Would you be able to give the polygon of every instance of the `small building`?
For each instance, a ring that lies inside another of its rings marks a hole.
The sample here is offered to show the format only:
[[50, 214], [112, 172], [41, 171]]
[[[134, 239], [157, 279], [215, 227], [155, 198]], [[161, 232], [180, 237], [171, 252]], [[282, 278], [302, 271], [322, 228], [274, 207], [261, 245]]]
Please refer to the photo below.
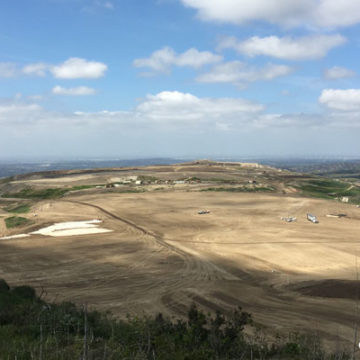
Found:
[[348, 203], [349, 201], [349, 197], [344, 197], [344, 195], [341, 199], [342, 202], [344, 203]]
[[135, 183], [137, 185], [141, 185], [142, 183], [142, 181], [140, 180], [136, 180]]
[[173, 182], [175, 183], [173, 184], [185, 184], [185, 181], [183, 180], [178, 180]]

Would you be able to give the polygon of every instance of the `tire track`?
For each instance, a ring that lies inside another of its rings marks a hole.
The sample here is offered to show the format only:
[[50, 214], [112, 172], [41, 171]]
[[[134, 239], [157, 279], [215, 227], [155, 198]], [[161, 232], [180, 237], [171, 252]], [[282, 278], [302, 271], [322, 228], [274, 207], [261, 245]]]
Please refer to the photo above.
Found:
[[[126, 302], [130, 303], [132, 308], [136, 309], [136, 301], [140, 299], [137, 289], [141, 292], [156, 298], [162, 302], [165, 307], [176, 312], [177, 307], [174, 305], [189, 303], [189, 294], [184, 293], [183, 289], [204, 287], [208, 281], [225, 280], [239, 280], [239, 278], [227, 272], [211, 262], [191, 254], [168, 243], [159, 235], [127, 219], [117, 215], [112, 212], [94, 204], [75, 200], [61, 200], [63, 201], [77, 204], [94, 208], [111, 218], [121, 222], [140, 232], [144, 235], [153, 239], [157, 245], [171, 253], [177, 254], [184, 261], [184, 268], [176, 271], [171, 277], [166, 276], [161, 279], [144, 280], [133, 284], [130, 288], [135, 292], [132, 298], [127, 298]], [[170, 298], [176, 298], [176, 302], [166, 301]]]
[[145, 235], [147, 235], [155, 239], [161, 246], [166, 248], [184, 257], [189, 257], [188, 253], [164, 241], [161, 236], [157, 235], [141, 226], [136, 224], [129, 220], [119, 216], [97, 205], [89, 203], [79, 201], [71, 200], [61, 200], [63, 201], [82, 205], [92, 207], [98, 210], [112, 218], [116, 220], [120, 221], [141, 232]]

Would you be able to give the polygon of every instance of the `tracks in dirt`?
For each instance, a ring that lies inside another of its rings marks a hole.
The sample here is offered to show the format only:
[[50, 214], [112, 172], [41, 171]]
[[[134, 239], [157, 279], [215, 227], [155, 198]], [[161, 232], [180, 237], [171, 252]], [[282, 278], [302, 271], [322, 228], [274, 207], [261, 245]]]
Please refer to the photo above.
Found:
[[[93, 208], [113, 219], [121, 222], [142, 233], [142, 234], [151, 238], [162, 248], [179, 256], [182, 260], [184, 264], [183, 268], [170, 275], [166, 274], [154, 277], [151, 281], [141, 281], [131, 286], [133, 288], [137, 288], [141, 293], [145, 293], [160, 299], [165, 307], [177, 312], [178, 308], [196, 299], [189, 289], [193, 288], [206, 287], [206, 282], [210, 281], [225, 280], [239, 280], [239, 278], [233, 275], [209, 261], [200, 257], [189, 253], [177, 247], [166, 242], [161, 235], [155, 233], [127, 219], [117, 215], [101, 206], [86, 202], [74, 200], [63, 200], [63, 201]], [[136, 294], [132, 300], [134, 302], [139, 299], [139, 294]]]
[[79, 201], [71, 200], [63, 200], [63, 201], [82, 205], [95, 208], [103, 213], [116, 220], [120, 221], [141, 232], [145, 235], [151, 236], [153, 238], [162, 246], [169, 250], [170, 250], [182, 256], [189, 256], [189, 254], [182, 250], [165, 242], [161, 237], [161, 236], [154, 233], [148, 230], [143, 227], [136, 224], [129, 220], [119, 216], [97, 205], [89, 203]]

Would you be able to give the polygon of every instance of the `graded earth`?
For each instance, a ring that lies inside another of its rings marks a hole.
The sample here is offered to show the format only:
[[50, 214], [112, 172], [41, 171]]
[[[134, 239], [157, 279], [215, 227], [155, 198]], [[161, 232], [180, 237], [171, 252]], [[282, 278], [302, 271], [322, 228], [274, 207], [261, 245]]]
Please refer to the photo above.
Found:
[[[358, 269], [360, 210], [355, 204], [342, 202], [338, 199], [309, 197], [301, 191], [301, 184], [317, 180], [309, 176], [254, 164], [199, 162], [168, 166], [43, 173], [20, 176], [4, 181], [0, 186], [0, 237], [27, 234], [31, 236], [0, 239], [0, 276], [13, 285], [27, 284], [36, 287], [50, 301], [73, 301], [99, 309], [108, 310], [120, 317], [130, 314], [152, 314], [160, 312], [172, 316], [184, 316], [190, 304], [194, 302], [207, 311], [221, 310], [228, 312], [238, 306], [253, 314], [255, 322], [273, 333], [289, 331], [314, 330], [329, 343], [341, 341], [352, 342], [354, 335], [354, 324], [358, 318]], [[30, 233], [45, 227], [63, 222], [88, 221], [101, 220], [100, 226], [110, 232], [56, 237]], [[29, 222], [17, 227], [7, 228], [4, 220], [14, 215], [11, 211], [25, 204], [30, 210], [16, 216], [26, 218]], [[41, 193], [44, 189], [66, 190], [58, 196]], [[307, 213], [315, 214], [320, 222], [315, 224], [307, 220]], [[281, 217], [296, 217], [296, 221], [286, 222]], [[329, 214], [346, 214], [340, 217], [328, 217]]]

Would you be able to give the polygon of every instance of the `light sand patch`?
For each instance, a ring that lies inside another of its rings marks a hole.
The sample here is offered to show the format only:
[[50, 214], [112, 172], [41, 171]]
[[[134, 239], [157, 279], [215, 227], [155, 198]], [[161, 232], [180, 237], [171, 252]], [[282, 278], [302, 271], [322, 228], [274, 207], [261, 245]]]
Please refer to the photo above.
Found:
[[27, 234], [19, 234], [17, 235], [8, 236], [2, 237], [1, 236], [0, 240], [4, 240], [15, 239], [28, 237], [31, 235]]
[[67, 222], [59, 223], [46, 227], [31, 233], [33, 235], [38, 235], [58, 237], [65, 236], [83, 235], [112, 232], [112, 230], [107, 229], [98, 227], [98, 224], [102, 222], [101, 220], [88, 220], [90, 221], [85, 221]]

